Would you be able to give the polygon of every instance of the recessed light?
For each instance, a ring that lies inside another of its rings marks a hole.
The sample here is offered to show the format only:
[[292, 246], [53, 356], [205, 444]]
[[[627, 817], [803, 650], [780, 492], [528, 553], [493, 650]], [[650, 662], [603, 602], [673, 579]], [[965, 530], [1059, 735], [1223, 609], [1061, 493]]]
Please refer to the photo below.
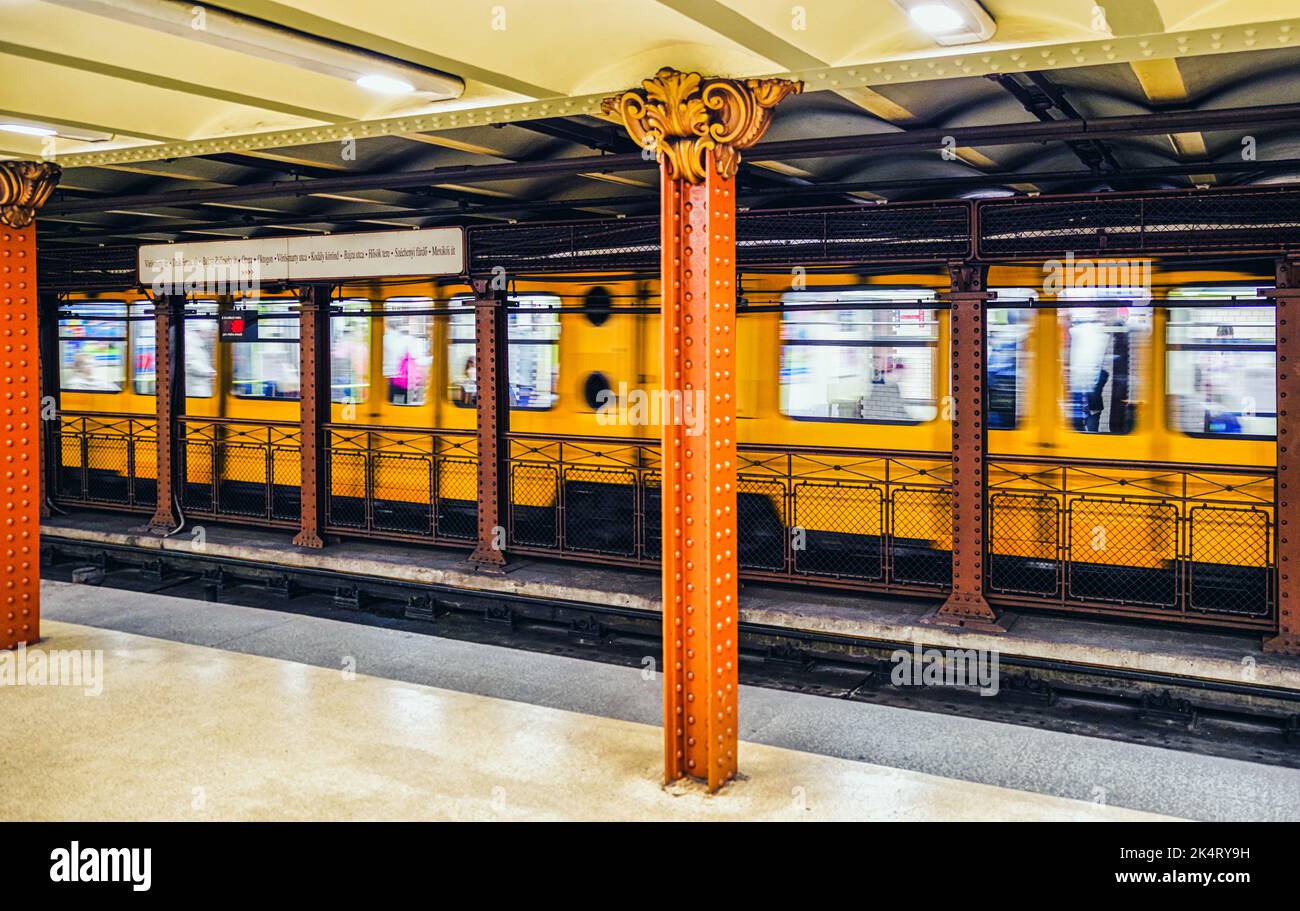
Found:
[[394, 77], [377, 74], [368, 74], [355, 79], [358, 85], [368, 90], [384, 94], [395, 95], [409, 94], [415, 91], [415, 87], [410, 83]]
[[27, 124], [7, 123], [0, 123], [0, 130], [7, 132], [24, 135], [43, 137], [48, 137], [57, 135], [57, 131], [51, 128]]
[[909, 14], [912, 21], [929, 33], [937, 35], [950, 33], [961, 29], [964, 24], [964, 19], [956, 10], [943, 4], [931, 3], [910, 8]]
[[913, 24], [931, 36], [936, 43], [943, 45], [955, 45], [975, 43], [989, 40], [996, 33], [996, 24], [978, 0], [895, 0], [895, 4], [907, 13]]

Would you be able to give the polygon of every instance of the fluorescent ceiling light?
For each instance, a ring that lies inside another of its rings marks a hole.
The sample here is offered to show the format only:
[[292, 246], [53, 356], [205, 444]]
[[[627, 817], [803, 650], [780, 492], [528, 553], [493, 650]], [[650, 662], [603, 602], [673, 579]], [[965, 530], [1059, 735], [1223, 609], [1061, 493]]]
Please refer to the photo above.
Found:
[[399, 83], [404, 94], [421, 93], [429, 100], [457, 99], [464, 91], [464, 82], [458, 77], [444, 72], [213, 7], [200, 7], [187, 0], [46, 0], [54, 4], [181, 38], [360, 84], [362, 79], [382, 78], [390, 88], [365, 87], [395, 95]]
[[46, 137], [57, 135], [57, 131], [51, 128], [17, 123], [0, 123], [0, 130], [11, 133], [33, 136]]
[[907, 13], [912, 22], [922, 29], [940, 45], [955, 45], [975, 43], [989, 40], [996, 31], [996, 23], [977, 0], [895, 0], [896, 4]]
[[961, 14], [952, 8], [940, 3], [932, 3], [913, 7], [909, 11], [910, 19], [929, 33], [935, 35], [945, 34], [957, 31], [964, 27], [965, 21]]
[[14, 118], [0, 123], [0, 131], [36, 137], [56, 137], [85, 142], [101, 142], [113, 139], [114, 133], [69, 126], [55, 122], [50, 122], [21, 118]]
[[367, 74], [356, 79], [356, 83], [363, 88], [382, 94], [397, 95], [409, 94], [415, 91], [414, 86], [404, 80], [380, 74]]

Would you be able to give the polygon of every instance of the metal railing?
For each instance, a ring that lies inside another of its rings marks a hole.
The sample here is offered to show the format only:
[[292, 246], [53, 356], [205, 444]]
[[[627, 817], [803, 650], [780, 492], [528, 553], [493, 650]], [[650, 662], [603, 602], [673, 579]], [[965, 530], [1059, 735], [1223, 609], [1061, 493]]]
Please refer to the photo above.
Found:
[[157, 423], [153, 417], [123, 414], [61, 412], [51, 426], [55, 478], [48, 493], [55, 502], [152, 513], [156, 505]]
[[1208, 620], [1223, 625], [1267, 628], [1276, 624], [1275, 508], [1276, 478], [1273, 469], [1158, 463], [1124, 463], [1011, 456], [988, 457], [987, 590], [993, 600], [1166, 619]]
[[[1262, 629], [1277, 625], [1276, 471], [1270, 468], [990, 455], [987, 462], [986, 593], [994, 603]], [[801, 580], [860, 590], [939, 595], [951, 586], [951, 463], [949, 454], [747, 444], [737, 454], [738, 557], [743, 579]], [[659, 440], [510, 433], [504, 459], [506, 549], [520, 553], [642, 567], [659, 565], [661, 466]], [[324, 427], [325, 528], [335, 534], [464, 546], [476, 540], [478, 446], [473, 431], [330, 424]], [[298, 525], [302, 498], [299, 424], [186, 416], [179, 420], [178, 447], [181, 504], [186, 515], [281, 527]], [[133, 415], [62, 413], [50, 432], [58, 455], [52, 497], [64, 503], [148, 513], [156, 499], [156, 421]]]
[[[860, 451], [752, 445], [742, 447], [738, 455], [738, 557], [743, 577], [787, 580], [816, 578], [823, 583], [858, 588], [935, 591], [949, 587], [951, 579], [951, 535], [947, 519], [951, 511], [951, 460], [938, 453], [873, 453]], [[660, 452], [658, 442], [632, 439], [559, 437], [535, 434], [511, 434], [508, 461], [509, 503], [508, 547], [515, 551], [634, 565], [657, 566], [660, 556]]]
[[473, 432], [332, 424], [325, 426], [324, 462], [326, 477], [325, 521], [327, 530], [351, 535], [462, 544], [475, 540], [477, 515], [477, 439]]
[[276, 526], [295, 526], [300, 520], [301, 488], [301, 461], [300, 428], [297, 423], [225, 419], [185, 416], [178, 419], [178, 448], [182, 508], [187, 517], [208, 517]]

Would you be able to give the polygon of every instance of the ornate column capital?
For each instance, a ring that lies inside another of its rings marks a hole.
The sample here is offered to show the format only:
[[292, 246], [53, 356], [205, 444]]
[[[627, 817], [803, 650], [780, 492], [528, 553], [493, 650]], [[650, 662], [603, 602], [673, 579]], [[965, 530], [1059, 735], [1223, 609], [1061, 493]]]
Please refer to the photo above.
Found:
[[25, 228], [31, 224], [38, 209], [49, 199], [61, 176], [61, 167], [51, 162], [19, 161], [0, 161], [0, 224], [15, 229]]
[[642, 81], [642, 87], [603, 100], [602, 111], [619, 117], [630, 135], [644, 149], [652, 148], [666, 165], [668, 177], [698, 184], [704, 179], [708, 151], [713, 150], [718, 175], [727, 180], [735, 175], [741, 159], [740, 151], [753, 145], [764, 135], [770, 123], [772, 109], [788, 95], [801, 93], [804, 83], [778, 79], [733, 80], [661, 68], [653, 78]]

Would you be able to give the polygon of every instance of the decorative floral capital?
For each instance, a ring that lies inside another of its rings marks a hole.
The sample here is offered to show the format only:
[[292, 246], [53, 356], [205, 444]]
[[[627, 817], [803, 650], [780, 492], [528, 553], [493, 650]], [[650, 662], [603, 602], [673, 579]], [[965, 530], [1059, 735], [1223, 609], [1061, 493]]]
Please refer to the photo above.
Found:
[[601, 110], [619, 117], [632, 138], [645, 150], [652, 150], [666, 164], [668, 177], [698, 184], [705, 179], [707, 153], [712, 149], [718, 174], [724, 178], [734, 177], [741, 160], [740, 151], [753, 145], [766, 133], [774, 107], [788, 95], [801, 93], [804, 83], [778, 79], [731, 80], [663, 68], [651, 79], [644, 80], [641, 87], [604, 100]]
[[51, 162], [19, 161], [0, 161], [0, 224], [11, 228], [22, 229], [31, 224], [38, 209], [49, 199], [61, 176], [61, 167]]

